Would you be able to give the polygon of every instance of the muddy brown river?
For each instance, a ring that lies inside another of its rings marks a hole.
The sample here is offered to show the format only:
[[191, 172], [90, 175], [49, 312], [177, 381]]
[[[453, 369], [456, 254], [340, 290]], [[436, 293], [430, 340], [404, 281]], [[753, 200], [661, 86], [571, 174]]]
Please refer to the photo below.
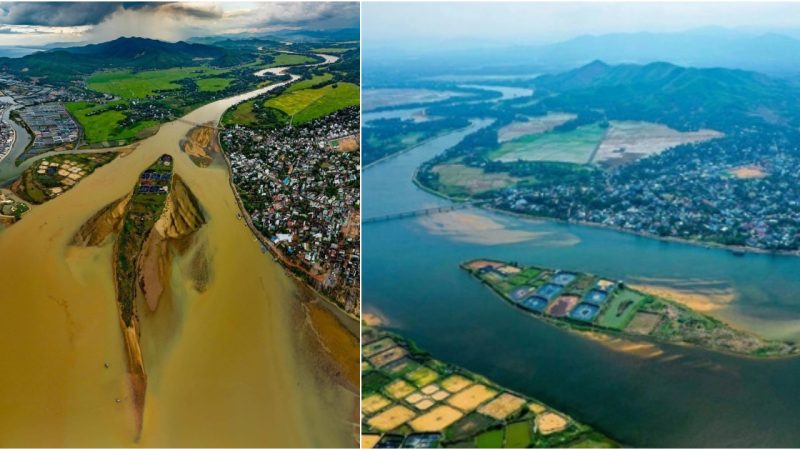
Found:
[[[276, 87], [281, 83], [200, 107], [179, 121], [164, 124], [155, 135], [141, 142], [134, 151], [98, 169], [66, 193], [28, 212], [22, 220], [0, 233], [0, 442], [1, 446], [205, 446], [355, 446], [358, 411], [357, 382], [339, 374], [353, 371], [334, 362], [349, 354], [358, 371], [357, 323], [307, 295], [301, 296], [293, 279], [263, 251], [243, 220], [237, 219], [238, 207], [224, 163], [200, 169], [180, 150], [179, 143], [195, 123], [217, 122], [226, 108]], [[113, 242], [99, 248], [69, 247], [69, 239], [98, 209], [130, 192], [140, 173], [164, 152], [174, 157], [174, 169], [199, 200], [208, 221], [199, 236], [207, 241], [210, 273], [208, 288], [201, 293], [189, 288], [190, 255], [173, 260], [170, 300], [153, 313], [140, 306], [141, 342], [148, 379], [141, 434], [137, 440], [123, 341], [120, 329], [111, 263]]]

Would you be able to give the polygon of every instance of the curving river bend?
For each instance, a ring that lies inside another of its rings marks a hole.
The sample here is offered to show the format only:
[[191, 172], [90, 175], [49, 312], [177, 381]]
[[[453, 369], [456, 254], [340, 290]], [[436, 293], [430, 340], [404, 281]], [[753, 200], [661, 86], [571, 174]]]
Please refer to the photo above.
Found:
[[[340, 351], [352, 355], [353, 365], [358, 366], [357, 324], [313, 298], [302, 299], [294, 283], [261, 247], [243, 221], [236, 219], [239, 211], [224, 163], [199, 169], [178, 146], [192, 126], [186, 122], [215, 123], [230, 106], [285, 84], [279, 83], [248, 93], [208, 104], [173, 122], [162, 125], [157, 134], [139, 143], [134, 151], [101, 167], [62, 196], [33, 209], [19, 222], [0, 233], [0, 440], [2, 446], [135, 446], [355, 446], [358, 411], [357, 385], [343, 376], [328, 351]], [[211, 276], [207, 291], [200, 293], [186, 288], [191, 263], [179, 257], [173, 264], [173, 298], [153, 315], [142, 313], [142, 344], [149, 381], [141, 437], [137, 443], [122, 338], [119, 327], [111, 264], [112, 244], [99, 248], [77, 248], [66, 245], [76, 230], [98, 209], [130, 191], [143, 170], [164, 152], [174, 156], [174, 168], [201, 203], [209, 222], [200, 230], [207, 240]], [[3, 179], [25, 168], [3, 167]]]
[[[727, 251], [654, 240], [604, 229], [540, 221], [475, 209], [440, 216], [372, 223], [363, 226], [363, 312], [377, 314], [390, 328], [411, 339], [438, 358], [465, 367], [510, 388], [538, 398], [632, 447], [797, 447], [800, 443], [800, 382], [800, 359], [763, 360], [728, 356], [685, 347], [593, 340], [552, 326], [521, 313], [457, 267], [466, 259], [485, 257], [601, 274], [634, 282], [693, 292], [715, 300], [711, 313], [733, 324], [777, 338], [800, 340], [800, 257], [757, 255], [735, 256]], [[417, 188], [411, 180], [418, 165], [455, 144], [488, 122], [476, 120], [469, 129], [452, 133], [367, 168], [362, 175], [364, 218], [442, 205], [450, 203]]]

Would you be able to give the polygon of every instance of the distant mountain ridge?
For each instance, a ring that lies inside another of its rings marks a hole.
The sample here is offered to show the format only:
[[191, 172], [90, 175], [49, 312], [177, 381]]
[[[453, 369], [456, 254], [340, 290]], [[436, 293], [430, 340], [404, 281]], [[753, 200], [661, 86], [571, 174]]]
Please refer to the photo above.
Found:
[[638, 63], [643, 64], [656, 61], [665, 61], [684, 66], [737, 68], [777, 74], [790, 73], [800, 73], [800, 40], [776, 33], [752, 34], [723, 29], [701, 29], [678, 33], [665, 33], [643, 32], [580, 36], [560, 43], [552, 44], [533, 49], [534, 56], [543, 62], [557, 63], [561, 65], [574, 66], [598, 59], [614, 64], [625, 63]]
[[226, 66], [239, 63], [246, 57], [246, 53], [233, 49], [227, 49], [216, 46], [179, 41], [174, 43], [139, 37], [122, 37], [112, 41], [96, 44], [59, 48], [38, 52], [18, 58], [0, 58], [0, 69], [9, 71], [19, 76], [43, 78], [52, 83], [68, 82], [101, 69], [108, 68], [125, 68], [142, 70], [168, 68], [182, 66], [196, 65], [205, 60], [217, 65]]

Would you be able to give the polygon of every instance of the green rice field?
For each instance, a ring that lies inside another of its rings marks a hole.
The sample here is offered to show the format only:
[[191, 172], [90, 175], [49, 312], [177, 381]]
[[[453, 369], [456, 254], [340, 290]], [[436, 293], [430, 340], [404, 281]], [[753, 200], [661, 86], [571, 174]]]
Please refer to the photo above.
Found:
[[315, 89], [305, 89], [283, 94], [265, 101], [265, 106], [279, 110], [293, 117], [293, 123], [300, 124], [329, 114], [343, 108], [358, 105], [360, 100], [360, 91], [359, 86], [349, 83], [338, 83]]
[[90, 77], [87, 81], [87, 87], [98, 92], [106, 93], [127, 99], [143, 98], [155, 94], [161, 90], [178, 90], [181, 86], [176, 81], [187, 78], [197, 78], [203, 76], [224, 74], [225, 70], [212, 69], [204, 67], [189, 67], [137, 72], [132, 72], [128, 70], [117, 70], [98, 73]]
[[285, 92], [288, 93], [295, 91], [311, 88], [315, 86], [319, 85], [332, 79], [333, 75], [328, 73], [321, 75], [314, 75], [311, 79], [298, 81], [287, 88]]
[[273, 60], [270, 64], [266, 66], [268, 68], [273, 67], [288, 66], [305, 64], [310, 63], [315, 61], [315, 59], [311, 57], [303, 55], [295, 54], [284, 53], [280, 53], [275, 55]]
[[493, 430], [485, 432], [477, 436], [475, 440], [475, 444], [477, 448], [501, 448], [503, 443], [503, 429]]
[[215, 92], [223, 90], [232, 82], [232, 79], [226, 78], [221, 78], [216, 77], [212, 78], [205, 78], [199, 79], [195, 81], [200, 91], [209, 92]]
[[489, 156], [491, 159], [505, 162], [511, 162], [519, 160], [528, 161], [542, 161], [565, 162], [579, 164], [587, 164], [593, 152], [603, 139], [606, 129], [596, 124], [577, 127], [575, 130], [564, 132], [550, 132], [526, 135], [501, 144], [499, 148], [491, 152]]
[[116, 105], [125, 105], [121, 100], [104, 104], [96, 104], [88, 102], [73, 102], [65, 103], [65, 107], [76, 119], [83, 128], [85, 141], [89, 144], [94, 144], [109, 141], [126, 141], [131, 139], [147, 128], [158, 125], [157, 121], [153, 120], [140, 122], [131, 127], [119, 128], [119, 123], [127, 117], [123, 112], [115, 110], [108, 110], [98, 114], [89, 115], [94, 112], [107, 109]]

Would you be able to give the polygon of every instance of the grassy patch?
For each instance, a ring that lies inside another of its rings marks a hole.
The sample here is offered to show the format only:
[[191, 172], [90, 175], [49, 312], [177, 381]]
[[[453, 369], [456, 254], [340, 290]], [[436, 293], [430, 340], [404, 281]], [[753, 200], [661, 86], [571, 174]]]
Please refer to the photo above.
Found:
[[204, 67], [191, 67], [137, 72], [132, 72], [128, 70], [118, 70], [102, 72], [91, 76], [87, 81], [87, 87], [92, 90], [117, 96], [126, 99], [142, 98], [155, 94], [161, 90], [178, 90], [181, 86], [175, 82], [181, 79], [223, 74], [225, 70], [211, 69]]
[[627, 289], [620, 289], [614, 293], [599, 318], [597, 323], [601, 326], [621, 330], [625, 328], [633, 318], [645, 296], [637, 292]]
[[354, 48], [333, 48], [330, 47], [326, 48], [316, 48], [311, 50], [316, 53], [337, 54], [346, 52], [353, 49]]
[[239, 104], [225, 112], [221, 121], [224, 127], [225, 126], [234, 124], [247, 125], [254, 123], [257, 119], [253, 110], [254, 102], [255, 101], [251, 100]]
[[475, 440], [475, 444], [477, 448], [501, 448], [503, 443], [503, 429], [494, 430], [483, 433], [477, 436]]
[[196, 80], [196, 84], [197, 84], [200, 91], [213, 92], [224, 90], [232, 81], [232, 79], [226, 78], [221, 78], [216, 77], [212, 78], [205, 78]]
[[511, 162], [519, 160], [528, 161], [550, 161], [583, 164], [588, 163], [590, 157], [603, 138], [606, 129], [597, 124], [581, 126], [569, 132], [554, 132], [526, 135], [504, 143], [497, 149], [493, 151], [489, 155], [491, 159], [507, 162]]
[[126, 115], [121, 111], [112, 109], [116, 106], [126, 106], [125, 102], [117, 101], [104, 104], [97, 104], [86, 102], [75, 102], [65, 103], [65, 107], [75, 118], [84, 129], [84, 139], [90, 144], [110, 141], [129, 140], [135, 137], [142, 131], [147, 128], [158, 125], [159, 121], [153, 120], [140, 122], [128, 127], [120, 127], [119, 123], [125, 119]]
[[332, 80], [333, 74], [328, 73], [321, 75], [314, 75], [311, 79], [299, 81], [291, 85], [287, 88], [285, 92], [288, 93], [295, 91], [312, 88], [328, 81]]
[[288, 66], [305, 64], [314, 62], [316, 60], [308, 56], [296, 54], [280, 53], [275, 55], [273, 61], [266, 67], [268, 68], [273, 67]]
[[410, 372], [405, 375], [406, 378], [417, 386], [420, 387], [425, 386], [436, 380], [439, 376], [438, 373], [427, 367], [422, 366]]
[[349, 83], [337, 83], [316, 89], [304, 89], [282, 94], [265, 102], [265, 106], [276, 109], [290, 116], [294, 116], [292, 123], [301, 124], [326, 115], [346, 107], [359, 105], [360, 99], [360, 91], [359, 86]]
[[524, 421], [522, 422], [518, 422], [508, 425], [506, 429], [506, 439], [504, 447], [509, 448], [526, 448], [531, 444], [532, 424], [528, 421]]
[[456, 163], [454, 164], [440, 164], [433, 168], [433, 172], [439, 174], [439, 185], [438, 190], [446, 195], [458, 197], [465, 196], [469, 196], [491, 191], [507, 188], [513, 186], [522, 181], [534, 182], [534, 177], [521, 178], [515, 177], [505, 172], [485, 173], [482, 169], [461, 164]]

